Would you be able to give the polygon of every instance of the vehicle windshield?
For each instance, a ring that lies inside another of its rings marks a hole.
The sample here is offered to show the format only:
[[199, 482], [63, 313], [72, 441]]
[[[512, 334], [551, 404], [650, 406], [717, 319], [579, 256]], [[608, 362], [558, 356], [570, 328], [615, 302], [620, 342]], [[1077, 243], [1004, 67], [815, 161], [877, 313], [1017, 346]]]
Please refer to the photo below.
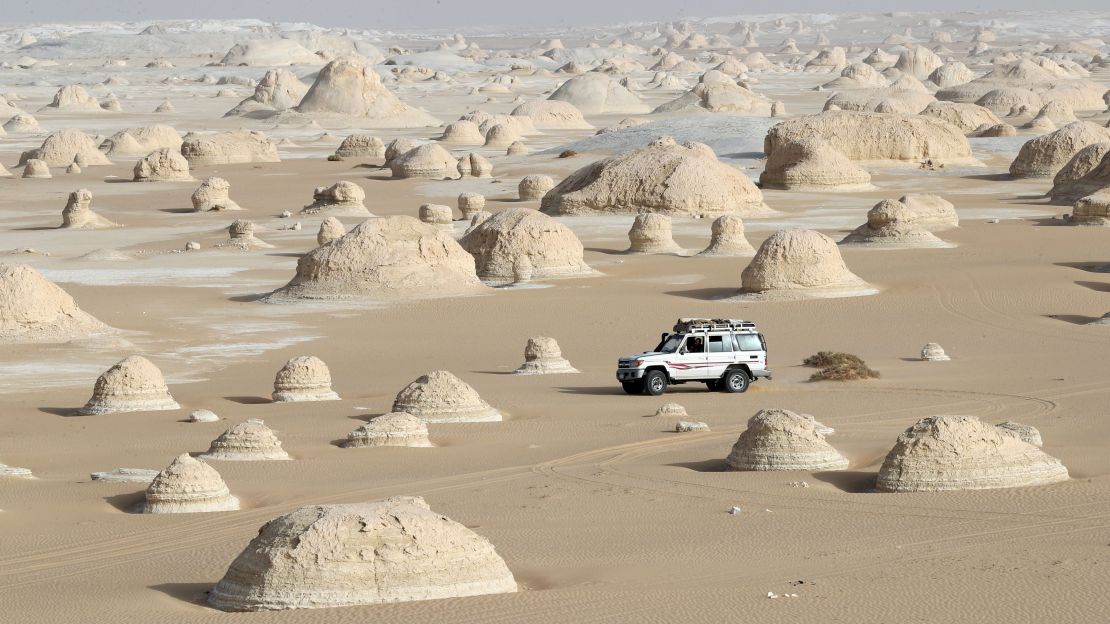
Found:
[[655, 349], [656, 352], [665, 353], [675, 353], [682, 342], [683, 336], [680, 334], [673, 334], [660, 343]]

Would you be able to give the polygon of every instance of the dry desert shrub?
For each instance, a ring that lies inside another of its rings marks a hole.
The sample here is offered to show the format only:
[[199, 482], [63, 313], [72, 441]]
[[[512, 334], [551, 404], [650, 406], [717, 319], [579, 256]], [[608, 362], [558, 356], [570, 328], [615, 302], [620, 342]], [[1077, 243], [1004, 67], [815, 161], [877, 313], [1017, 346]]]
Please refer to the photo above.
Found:
[[880, 374], [869, 367], [862, 359], [855, 355], [846, 353], [826, 351], [822, 351], [803, 360], [803, 365], [821, 369], [810, 376], [810, 381], [846, 381], [879, 378]]

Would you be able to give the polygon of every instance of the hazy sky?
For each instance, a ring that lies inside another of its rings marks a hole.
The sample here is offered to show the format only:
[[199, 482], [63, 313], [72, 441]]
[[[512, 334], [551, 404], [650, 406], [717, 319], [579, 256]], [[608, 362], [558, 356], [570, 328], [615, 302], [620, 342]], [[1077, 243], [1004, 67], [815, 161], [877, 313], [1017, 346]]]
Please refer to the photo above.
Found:
[[[183, 18], [257, 18], [268, 21], [306, 21], [321, 25], [360, 28], [444, 28], [489, 25], [561, 26], [595, 23], [670, 19], [778, 11], [829, 12], [833, 3], [840, 12], [909, 10], [927, 8], [931, 10], [988, 10], [1004, 8], [1019, 10], [1044, 10], [1044, 0], [932, 0], [928, 2], [901, 0], [848, 0], [832, 3], [827, 0], [781, 0], [771, 3], [743, 2], [736, 0], [429, 0], [192, 0], [3, 0], [4, 10], [0, 20], [11, 22], [118, 20], [131, 21]], [[1106, 0], [1057, 0], [1051, 3], [1052, 9], [1106, 9]]]

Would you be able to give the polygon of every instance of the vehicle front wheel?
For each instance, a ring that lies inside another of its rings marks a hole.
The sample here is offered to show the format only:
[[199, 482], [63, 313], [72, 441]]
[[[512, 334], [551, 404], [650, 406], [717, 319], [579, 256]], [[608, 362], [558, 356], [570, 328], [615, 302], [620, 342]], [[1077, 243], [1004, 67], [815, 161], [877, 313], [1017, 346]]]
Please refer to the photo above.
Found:
[[622, 387], [625, 392], [630, 395], [641, 394], [643, 390], [642, 382], [638, 381], [627, 381], [625, 382], [621, 382]]
[[668, 384], [666, 375], [660, 371], [650, 371], [643, 377], [643, 392], [648, 395], [653, 396], [659, 396], [665, 393]]
[[721, 385], [723, 390], [728, 393], [743, 393], [748, 389], [750, 381], [748, 375], [742, 370], [729, 370], [725, 375], [721, 381]]

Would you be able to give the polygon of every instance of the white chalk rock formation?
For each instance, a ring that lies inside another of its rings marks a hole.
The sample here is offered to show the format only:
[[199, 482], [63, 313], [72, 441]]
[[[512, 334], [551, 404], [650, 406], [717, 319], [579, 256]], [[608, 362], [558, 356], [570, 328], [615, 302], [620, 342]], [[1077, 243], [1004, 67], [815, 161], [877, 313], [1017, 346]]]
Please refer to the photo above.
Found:
[[711, 226], [711, 239], [709, 244], [703, 251], [699, 252], [698, 256], [731, 257], [745, 257], [754, 256], [755, 250], [745, 236], [745, 227], [742, 219], [736, 215], [724, 215], [714, 220]]
[[555, 187], [555, 182], [550, 176], [539, 174], [531, 174], [524, 177], [518, 185], [518, 191], [519, 199], [523, 201], [540, 201], [549, 191]]
[[322, 220], [320, 226], [317, 236], [317, 242], [319, 246], [325, 245], [341, 237], [346, 234], [346, 229], [340, 220], [333, 216], [329, 216]]
[[1076, 225], [1099, 226], [1110, 226], [1110, 188], [1079, 199], [1075, 203], [1071, 217], [1071, 224]]
[[918, 223], [916, 213], [902, 202], [888, 199], [878, 202], [868, 213], [866, 222], [844, 238], [840, 244], [888, 248], [906, 248], [943, 247], [947, 244]]
[[218, 177], [208, 177], [195, 191], [190, 198], [195, 212], [216, 211], [238, 211], [242, 209], [238, 204], [229, 198], [230, 183], [226, 180]]
[[261, 132], [240, 130], [206, 135], [188, 135], [184, 138], [180, 151], [192, 167], [230, 164], [280, 162], [276, 143]]
[[874, 161], [879, 164], [919, 163], [925, 159], [944, 164], [973, 164], [978, 162], [973, 158], [968, 140], [959, 129], [939, 119], [912, 115], [841, 111], [827, 111], [819, 114], [797, 117], [781, 122], [770, 129], [764, 141], [764, 150], [770, 160], [783, 145], [811, 137], [820, 138], [850, 159], [857, 161]]
[[788, 410], [772, 408], [759, 411], [748, 422], [748, 427], [740, 436], [726, 459], [726, 463], [731, 470], [752, 470], [756, 471], [789, 470], [824, 471], [848, 468], [849, 462], [826, 441], [821, 425], [810, 415], [798, 414]]
[[203, 453], [199, 457], [207, 460], [246, 461], [291, 460], [274, 433], [261, 419], [249, 419], [230, 428], [213, 440], [207, 452]]
[[359, 56], [344, 56], [331, 61], [317, 74], [317, 78], [296, 107], [296, 111], [326, 121], [331, 117], [346, 124], [366, 127], [403, 128], [440, 125], [439, 120], [424, 112], [405, 104], [384, 86], [379, 75]]
[[317, 187], [313, 193], [313, 202], [302, 209], [300, 214], [324, 214], [334, 216], [368, 217], [373, 216], [364, 204], [365, 192], [359, 185], [349, 181], [340, 181], [328, 187]]
[[306, 48], [299, 43], [291, 39], [256, 39], [236, 44], [230, 48], [218, 64], [225, 66], [285, 66], [299, 64], [319, 64], [321, 57]]
[[546, 337], [530, 337], [527, 342], [524, 353], [525, 361], [515, 372], [515, 374], [528, 375], [574, 373], [579, 372], [564, 358], [557, 342], [554, 338]]
[[11, 134], [34, 134], [40, 132], [42, 129], [39, 123], [35, 117], [27, 113], [19, 113], [14, 115], [3, 124], [3, 130]]
[[670, 402], [662, 405], [655, 411], [655, 416], [660, 417], [664, 417], [683, 418], [688, 416], [687, 410], [681, 404]]
[[812, 230], [789, 229], [778, 231], [763, 242], [752, 261], [742, 272], [742, 288], [744, 292], [762, 298], [789, 298], [801, 296], [830, 297], [873, 294], [875, 289], [848, 270], [834, 241], [822, 234]]
[[81, 131], [73, 128], [67, 128], [53, 132], [47, 136], [39, 148], [25, 152], [21, 156], [19, 164], [23, 164], [30, 159], [38, 159], [53, 167], [65, 167], [75, 162], [83, 167], [88, 166], [111, 165], [110, 161], [98, 148], [94, 139]]
[[459, 145], [481, 145], [485, 143], [486, 139], [481, 132], [477, 123], [467, 120], [460, 120], [446, 126], [444, 131], [439, 140], [443, 142]]
[[765, 188], [811, 191], [843, 191], [864, 190], [872, 188], [870, 174], [820, 138], [808, 137], [780, 144], [767, 158], [765, 169], [760, 176], [760, 183]]
[[545, 214], [526, 208], [512, 208], [501, 212], [479, 224], [459, 241], [463, 249], [473, 254], [478, 277], [488, 283], [500, 284], [511, 283], [515, 280], [518, 266], [527, 261], [530, 279], [538, 280], [563, 278], [594, 273], [583, 259], [584, 247], [573, 231]]
[[510, 115], [529, 118], [535, 128], [540, 130], [551, 129], [563, 130], [576, 129], [593, 129], [592, 125], [585, 120], [581, 111], [571, 102], [558, 99], [538, 100], [530, 101], [520, 105], [513, 109]]
[[953, 204], [937, 195], [931, 194], [905, 194], [897, 200], [909, 208], [917, 225], [932, 232], [942, 231], [959, 227], [959, 217]]
[[53, 177], [46, 162], [38, 159], [30, 159], [26, 161], [21, 177], [25, 179], [49, 179]]
[[453, 214], [449, 206], [436, 204], [422, 204], [418, 210], [418, 217], [421, 222], [437, 226], [446, 229], [452, 228], [453, 220]]
[[711, 148], [701, 143], [678, 144], [671, 137], [663, 137], [644, 147], [596, 162], [574, 172], [544, 196], [540, 209], [550, 214], [636, 213], [653, 212], [675, 215], [691, 215], [714, 216], [730, 213], [752, 216], [769, 212], [760, 191], [742, 171], [718, 160]]
[[109, 331], [109, 327], [80, 309], [70, 295], [28, 265], [0, 263], [0, 343], [57, 343], [91, 336]]
[[257, 249], [265, 249], [274, 248], [272, 245], [260, 239], [255, 236], [255, 224], [250, 221], [242, 219], [236, 219], [227, 228], [229, 236], [228, 240], [216, 245], [218, 247], [230, 247], [245, 251]]
[[605, 74], [596, 72], [589, 72], [570, 79], [565, 82], [549, 96], [550, 100], [567, 102], [575, 107], [581, 112], [588, 115], [599, 114], [645, 114], [651, 109], [632, 92]]
[[516, 592], [517, 585], [508, 567], [487, 540], [457, 522], [431, 511], [421, 497], [396, 497], [373, 503], [306, 506], [266, 523], [209, 594], [208, 603], [224, 611], [251, 611], [352, 606]]
[[342, 157], [384, 159], [386, 149], [383, 141], [378, 137], [365, 134], [352, 134], [345, 137], [335, 152], [336, 155]]
[[1096, 143], [1110, 142], [1110, 128], [1104, 128], [1094, 123], [1086, 121], [1076, 121], [1068, 124], [1052, 133], [1034, 138], [1024, 144], [1009, 168], [1010, 174], [1015, 177], [1044, 177], [1053, 176], [1060, 170], [1083, 148]]
[[671, 101], [658, 106], [651, 112], [656, 113], [699, 112], [742, 114], [758, 116], [771, 116], [772, 101], [755, 93], [719, 72], [711, 71], [702, 76], [701, 81], [690, 90]]
[[1110, 158], [1106, 158], [1110, 151], [1110, 141], [1090, 144], [1079, 150], [1054, 176], [1052, 189], [1048, 192], [1054, 203], [1070, 204], [1081, 198], [1099, 191], [1110, 186]]
[[277, 112], [293, 109], [301, 101], [308, 90], [308, 86], [303, 83], [293, 72], [283, 68], [276, 68], [268, 71], [259, 82], [251, 96], [245, 99], [225, 114], [225, 116], [244, 116], [258, 118], [265, 118]]
[[188, 418], [189, 422], [216, 422], [220, 420], [219, 416], [210, 410], [206, 409], [198, 409], [191, 412]]
[[1043, 445], [1042, 437], [1038, 429], [1032, 426], [1008, 421], [994, 425], [1001, 431], [1016, 436], [1023, 441], [1034, 446], [1039, 447]]
[[98, 113], [103, 112], [99, 102], [82, 87], [78, 85], [65, 85], [55, 93], [51, 103], [41, 108], [39, 112], [57, 111], [64, 112]]
[[133, 168], [133, 180], [137, 182], [178, 181], [189, 181], [193, 179], [190, 173], [189, 161], [179, 152], [169, 148], [160, 148], [140, 159]]
[[921, 350], [920, 355], [922, 361], [949, 361], [951, 358], [947, 355], [942, 347], [938, 343], [930, 342], [923, 346]]
[[291, 282], [268, 296], [269, 301], [291, 301], [308, 299], [343, 300], [366, 298], [418, 299], [478, 294], [486, 290], [475, 272], [474, 258], [461, 247], [446, 231], [408, 216], [389, 216], [365, 221], [340, 238], [303, 256], [298, 263], [297, 273]]
[[97, 229], [119, 227], [118, 225], [100, 216], [91, 209], [92, 193], [86, 189], [80, 189], [70, 193], [62, 213], [62, 228], [85, 229]]
[[679, 433], [700, 432], [710, 431], [710, 427], [707, 423], [699, 421], [680, 421], [675, 424], [675, 432]]
[[502, 414], [483, 400], [472, 387], [448, 371], [439, 370], [420, 376], [397, 394], [392, 408], [392, 412], [403, 412], [414, 415], [428, 423], [494, 422], [502, 420]]
[[97, 415], [124, 412], [174, 410], [180, 409], [180, 405], [171, 396], [161, 371], [149, 360], [144, 357], [132, 355], [120, 361], [98, 377], [91, 397], [85, 406], [79, 409], [78, 413], [88, 415]]
[[410, 414], [402, 412], [393, 412], [372, 419], [348, 434], [344, 447], [349, 448], [375, 447], [381, 446], [431, 447], [427, 424], [419, 418]]
[[901, 434], [880, 468], [877, 484], [879, 490], [889, 492], [908, 492], [969, 490], [1020, 487], [1055, 483], [1068, 479], [1067, 469], [1060, 461], [1014, 435], [970, 416], [935, 416], [922, 419]]
[[652, 254], [677, 254], [684, 251], [672, 238], [672, 221], [669, 215], [653, 213], [643, 213], [636, 216], [628, 234], [631, 246], [625, 253]]
[[100, 144], [100, 149], [105, 151], [108, 156], [114, 158], [140, 157], [162, 148], [169, 148], [178, 152], [183, 141], [181, 136], [173, 127], [166, 125], [154, 125], [141, 127], [126, 128], [114, 134]]
[[322, 360], [314, 356], [298, 356], [287, 361], [275, 376], [272, 398], [275, 402], [294, 402], [340, 400], [339, 395], [332, 390], [330, 370]]
[[[458, 170], [458, 161], [451, 153], [438, 144], [429, 143], [418, 146], [395, 157], [387, 162], [394, 178], [431, 178], [436, 179], [455, 178]], [[387, 160], [389, 155], [387, 151]]]
[[193, 513], [231, 511], [239, 509], [239, 500], [232, 495], [219, 473], [209, 465], [186, 454], [182, 454], [156, 476], [146, 490], [143, 513], [155, 514], [160, 513]]
[[482, 194], [474, 192], [464, 192], [459, 194], [457, 201], [457, 205], [463, 220], [469, 220], [477, 213], [483, 211], [486, 205], [486, 199]]
[[1004, 123], [989, 109], [972, 103], [960, 103], [941, 101], [931, 102], [919, 115], [940, 119], [958, 128], [966, 135], [976, 134], [979, 129], [985, 124], [991, 127]]
[[468, 176], [479, 178], [485, 178], [492, 177], [493, 165], [489, 160], [480, 154], [476, 153], [470, 153], [459, 159], [456, 167], [460, 177], [464, 178]]

